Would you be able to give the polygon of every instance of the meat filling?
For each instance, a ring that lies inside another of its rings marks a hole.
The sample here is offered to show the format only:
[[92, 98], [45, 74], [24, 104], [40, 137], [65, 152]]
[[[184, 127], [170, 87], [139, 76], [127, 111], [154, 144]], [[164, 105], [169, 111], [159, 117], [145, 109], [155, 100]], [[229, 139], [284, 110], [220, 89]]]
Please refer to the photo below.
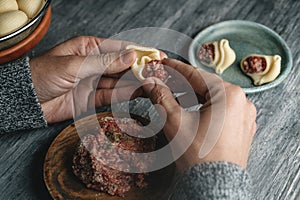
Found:
[[211, 43], [207, 44], [202, 44], [200, 48], [198, 56], [201, 62], [209, 64], [213, 63], [213, 62], [215, 58], [215, 48], [213, 44]]
[[[73, 173], [85, 184], [87, 188], [91, 188], [99, 191], [106, 192], [111, 195], [116, 195], [124, 197], [124, 194], [134, 185], [140, 188], [143, 188], [147, 186], [147, 182], [145, 181], [146, 173], [128, 173], [111, 168], [109, 163], [113, 162], [116, 165], [122, 167], [122, 169], [137, 168], [141, 170], [146, 169], [149, 163], [153, 162], [154, 158], [147, 158], [140, 160], [133, 156], [132, 157], [132, 152], [149, 152], [155, 150], [155, 138], [143, 138], [130, 136], [128, 133], [133, 132], [141, 132], [142, 126], [135, 120], [127, 118], [121, 118], [117, 119], [110, 117], [106, 117], [99, 120], [100, 126], [101, 127], [99, 131], [85, 135], [82, 139], [75, 152], [73, 159]], [[121, 153], [123, 149], [126, 153]]]
[[243, 68], [246, 73], [258, 73], [263, 72], [266, 68], [267, 65], [266, 60], [265, 58], [257, 56], [249, 56], [248, 58], [244, 60], [243, 64]]
[[163, 65], [161, 61], [159, 60], [152, 60], [145, 66], [142, 72], [143, 77], [146, 78], [151, 77], [155, 77], [163, 81], [163, 82], [167, 81], [167, 80], [169, 76], [168, 72], [165, 70]]

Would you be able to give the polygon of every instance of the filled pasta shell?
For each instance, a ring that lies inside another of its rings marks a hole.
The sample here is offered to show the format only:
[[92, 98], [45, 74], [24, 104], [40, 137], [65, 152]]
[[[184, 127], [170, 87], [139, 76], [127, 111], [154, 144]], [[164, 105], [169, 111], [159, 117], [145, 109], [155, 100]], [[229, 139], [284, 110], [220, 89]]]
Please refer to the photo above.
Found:
[[278, 55], [267, 55], [251, 54], [242, 59], [242, 60], [240, 64], [242, 71], [247, 75], [252, 78], [254, 85], [262, 85], [262, 84], [270, 82], [276, 79], [280, 73], [281, 69], [281, 57]]
[[161, 60], [160, 51], [154, 48], [145, 47], [133, 45], [128, 45], [125, 49], [130, 49], [135, 51], [136, 55], [136, 59], [134, 63], [131, 67], [131, 69], [136, 78], [141, 81], [145, 80], [145, 78], [150, 77], [156, 77], [165, 82], [168, 79], [169, 75], [167, 71], [164, 68], [161, 62]]
[[198, 57], [201, 62], [202, 63], [207, 66], [215, 69], [216, 73], [221, 74], [235, 61], [236, 57], [235, 53], [229, 44], [229, 41], [225, 39], [221, 39], [220, 41], [215, 41], [206, 43], [201, 45], [199, 50]]
[[16, 11], [12, 11], [0, 14], [0, 36], [3, 36], [8, 34], [16, 30], [26, 24], [28, 20], [27, 15], [23, 12], [18, 10]]
[[14, 11], [18, 10], [18, 5], [16, 0], [0, 0], [0, 13], [8, 12], [10, 11]]
[[19, 9], [26, 13], [29, 19], [33, 18], [36, 14], [37, 15], [40, 10], [42, 9], [45, 4], [45, 1], [43, 0], [17, 0], [18, 6], [19, 4]]

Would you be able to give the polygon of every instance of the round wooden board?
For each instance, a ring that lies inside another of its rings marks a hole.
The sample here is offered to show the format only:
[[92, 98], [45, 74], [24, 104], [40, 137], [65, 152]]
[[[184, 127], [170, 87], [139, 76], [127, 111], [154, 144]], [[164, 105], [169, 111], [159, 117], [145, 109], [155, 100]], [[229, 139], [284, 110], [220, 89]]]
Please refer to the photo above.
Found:
[[[95, 114], [82, 119], [76, 122], [76, 126], [73, 124], [64, 129], [55, 139], [52, 143], [47, 153], [44, 164], [44, 180], [49, 192], [53, 199], [58, 200], [66, 199], [89, 200], [119, 200], [123, 199], [134, 200], [144, 199], [142, 200], [167, 199], [169, 191], [175, 172], [175, 165], [172, 164], [160, 170], [153, 172], [151, 172], [147, 178], [147, 182], [149, 183], [148, 187], [144, 189], [133, 187], [125, 194], [125, 198], [110, 195], [91, 189], [86, 188], [84, 184], [72, 173], [72, 160], [74, 151], [77, 144], [79, 143], [80, 139], [75, 128], [84, 128], [85, 132], [93, 131], [93, 127], [95, 127]], [[107, 116], [112, 116], [111, 112], [97, 113], [97, 119]], [[133, 115], [132, 117], [143, 123], [147, 121], [143, 118]]]

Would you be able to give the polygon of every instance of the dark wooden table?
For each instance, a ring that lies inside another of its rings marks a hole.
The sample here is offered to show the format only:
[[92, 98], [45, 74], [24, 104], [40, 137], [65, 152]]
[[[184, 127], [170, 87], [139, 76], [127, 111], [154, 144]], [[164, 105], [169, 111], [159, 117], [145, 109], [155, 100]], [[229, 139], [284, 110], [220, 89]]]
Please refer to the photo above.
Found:
[[[31, 55], [37, 55], [45, 51], [54, 45], [69, 38], [80, 35], [93, 35], [101, 37], [109, 37], [123, 31], [141, 27], [162, 27], [178, 31], [192, 37], [204, 28], [215, 23], [232, 19], [249, 20], [263, 24], [279, 33], [289, 46], [293, 55], [293, 68], [287, 79], [281, 84], [275, 88], [259, 93], [248, 95], [249, 99], [256, 105], [258, 112], [257, 122], [258, 128], [252, 147], [248, 166], [248, 170], [252, 176], [254, 185], [254, 199], [300, 199], [300, 106], [300, 67], [300, 0], [226, 0], [179, 0], [175, 1], [169, 0], [160, 1], [156, 0], [128, 0], [124, 1], [110, 0], [94, 0], [86, 1], [74, 0], [72, 1], [52, 1], [53, 13], [52, 23], [50, 29], [42, 41], [32, 50]], [[0, 199], [51, 199], [43, 181], [43, 161], [50, 144], [60, 131], [73, 121], [66, 121], [41, 129], [25, 131], [0, 136]], [[134, 112], [143, 115], [147, 115], [147, 109], [143, 110], [138, 109], [134, 110], [135, 104], [142, 104], [142, 100], [132, 102]]]

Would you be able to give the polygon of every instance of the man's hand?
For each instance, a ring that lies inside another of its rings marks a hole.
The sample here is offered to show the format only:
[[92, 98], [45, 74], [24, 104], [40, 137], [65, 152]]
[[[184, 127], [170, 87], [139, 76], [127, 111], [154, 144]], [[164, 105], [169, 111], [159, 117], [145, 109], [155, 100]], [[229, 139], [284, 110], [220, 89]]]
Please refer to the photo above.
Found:
[[30, 59], [30, 65], [33, 84], [35, 89], [47, 122], [52, 123], [61, 121], [72, 118], [74, 113], [79, 114], [86, 111], [91, 108], [107, 105], [116, 100], [111, 99], [113, 89], [117, 90], [118, 100], [122, 100], [122, 96], [127, 97], [128, 92], [133, 92], [132, 99], [142, 94], [141, 90], [132, 91], [137, 83], [133, 81], [123, 81], [117, 85], [121, 88], [114, 88], [120, 74], [128, 69], [135, 62], [136, 54], [132, 51], [124, 51], [125, 47], [129, 44], [128, 42], [90, 37], [85, 37], [81, 36], [67, 41], [60, 44], [41, 56]]
[[254, 135], [256, 131], [256, 108], [246, 97], [241, 88], [223, 81], [217, 76], [183, 63], [179, 61], [170, 59], [164, 59], [163, 64], [169, 66], [174, 73], [168, 83], [172, 90], [185, 91], [187, 87], [181, 79], [180, 81], [179, 75], [185, 79], [195, 93], [197, 97], [199, 96], [203, 104], [199, 111], [188, 112], [183, 109], [174, 98], [172, 93], [167, 85], [155, 78], [149, 78], [145, 80], [143, 88], [154, 104], [160, 105], [158, 110], [161, 114], [166, 116], [166, 122], [164, 126], [164, 132], [168, 140], [171, 141], [178, 135], [180, 139], [171, 147], [174, 155], [180, 152], [184, 152], [176, 162], [179, 169], [184, 170], [199, 163], [214, 161], [225, 161], [234, 163], [244, 168], [246, 167], [250, 146]]

